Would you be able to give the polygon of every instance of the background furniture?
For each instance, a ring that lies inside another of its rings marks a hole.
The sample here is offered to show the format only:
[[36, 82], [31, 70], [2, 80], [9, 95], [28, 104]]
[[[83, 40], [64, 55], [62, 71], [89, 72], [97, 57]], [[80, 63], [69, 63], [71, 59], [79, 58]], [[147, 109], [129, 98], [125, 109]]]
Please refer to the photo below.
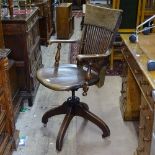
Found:
[[[141, 12], [141, 0], [111, 0], [111, 2], [110, 3], [112, 8], [117, 9], [123, 9], [122, 22], [120, 26], [119, 32], [122, 33], [130, 33], [135, 31], [136, 26], [140, 24]], [[112, 53], [110, 57], [110, 67], [112, 71], [113, 69], [113, 65], [115, 60], [123, 61], [123, 57], [120, 49], [121, 47], [122, 42], [120, 37], [118, 36], [115, 41], [114, 44], [112, 51]]]
[[137, 25], [140, 24], [140, 17], [141, 5], [141, 1], [139, 0], [112, 0], [112, 8], [121, 9], [124, 11], [122, 17], [122, 21], [120, 27], [119, 32], [134, 32]]
[[18, 137], [19, 133], [20, 132], [15, 129], [14, 115], [13, 112], [13, 106], [12, 102], [10, 85], [8, 67], [8, 62], [7, 55], [9, 54], [9, 50], [0, 49], [0, 76], [1, 74], [0, 81], [0, 154], [3, 155], [11, 155], [14, 148], [15, 149], [16, 149], [18, 141]]
[[60, 3], [56, 8], [56, 26], [57, 38], [60, 39], [69, 39], [73, 33], [74, 27], [74, 17], [72, 15], [72, 3]]
[[36, 79], [36, 70], [41, 67], [42, 63], [42, 56], [40, 46], [39, 24], [38, 21], [38, 10], [35, 8], [31, 8], [24, 10], [25, 9], [20, 9], [14, 10], [15, 17], [11, 18], [2, 17], [2, 22], [4, 37], [5, 48], [10, 48], [12, 51], [8, 58], [15, 60], [16, 68], [17, 74], [18, 72], [17, 80], [20, 90], [20, 92], [21, 96], [29, 100], [29, 105], [32, 106], [33, 101], [33, 97], [35, 96], [39, 83]]
[[40, 40], [42, 45], [47, 45], [48, 40], [49, 40], [51, 35], [53, 31], [53, 13], [51, 5], [52, 7], [52, 5], [50, 0], [32, 0], [31, 3], [25, 3], [25, 1], [19, 1], [20, 8], [21, 7], [39, 7], [39, 26], [40, 36]]
[[8, 62], [8, 70], [9, 74], [10, 86], [11, 95], [12, 99], [13, 107], [14, 116], [15, 122], [17, 118], [21, 108], [23, 105], [23, 97], [20, 93], [20, 87], [18, 81], [18, 74], [16, 68], [17, 70], [16, 65], [16, 61], [12, 60], [14, 59], [9, 59]]
[[123, 61], [124, 59], [123, 54], [122, 56], [121, 49], [123, 44], [122, 40], [120, 36], [120, 34], [117, 34], [115, 38], [115, 40], [113, 44], [112, 51], [110, 57], [110, 69], [113, 70], [114, 68], [114, 61]]
[[61, 2], [68, 3], [72, 3], [72, 9], [75, 10], [81, 10], [82, 8], [82, 4], [85, 4], [86, 2], [86, 0], [62, 0], [64, 1], [61, 0]]
[[154, 44], [155, 36], [154, 34], [148, 35], [139, 35], [139, 42], [134, 44], [129, 42], [129, 36], [130, 35], [126, 34], [122, 35], [121, 36], [125, 45], [122, 49], [123, 56], [125, 57], [126, 65], [125, 64], [126, 69], [124, 68], [126, 72], [123, 79], [126, 78], [126, 81], [122, 80], [121, 102], [121, 108], [122, 114], [125, 120], [134, 120], [140, 116], [139, 125], [139, 136], [138, 145], [137, 149], [135, 153], [137, 155], [150, 155], [151, 147], [151, 143], [153, 139], [154, 142], [153, 122], [154, 124], [154, 96], [152, 93], [155, 89], [155, 72], [153, 71], [151, 72], [147, 70], [147, 61], [150, 59], [155, 59], [155, 53], [154, 55], [155, 46]]
[[105, 67], [103, 64], [104, 58], [110, 54], [109, 49], [112, 44], [114, 36], [120, 24], [121, 16], [122, 11], [114, 9], [108, 9], [104, 7], [97, 7], [94, 5], [86, 5], [85, 23], [81, 40], [80, 45], [79, 55], [77, 57], [77, 65], [69, 64], [59, 65], [61, 44], [62, 43], [76, 42], [75, 41], [65, 40], [51, 40], [50, 43], [58, 43], [58, 50], [55, 57], [55, 67], [45, 68], [39, 69], [37, 73], [37, 77], [40, 83], [46, 87], [53, 90], [58, 91], [72, 91], [72, 96], [67, 99], [62, 105], [55, 108], [51, 109], [44, 114], [42, 118], [42, 121], [46, 127], [49, 118], [53, 116], [62, 114], [66, 114], [59, 131], [57, 138], [56, 145], [56, 150], [61, 151], [63, 143], [63, 139], [70, 122], [74, 116], [79, 116], [90, 121], [96, 125], [101, 129], [103, 133], [102, 137], [106, 137], [110, 135], [110, 131], [107, 125], [98, 117], [94, 114], [89, 111], [89, 107], [86, 103], [80, 102], [80, 98], [76, 97], [75, 93], [79, 88], [83, 88], [83, 95], [85, 96], [87, 95], [88, 87], [95, 84], [99, 84], [104, 83], [104, 76]]
[[155, 1], [153, 0], [142, 0], [141, 15], [141, 20], [140, 18], [141, 22], [141, 23], [147, 18], [148, 18], [153, 15], [155, 14]]

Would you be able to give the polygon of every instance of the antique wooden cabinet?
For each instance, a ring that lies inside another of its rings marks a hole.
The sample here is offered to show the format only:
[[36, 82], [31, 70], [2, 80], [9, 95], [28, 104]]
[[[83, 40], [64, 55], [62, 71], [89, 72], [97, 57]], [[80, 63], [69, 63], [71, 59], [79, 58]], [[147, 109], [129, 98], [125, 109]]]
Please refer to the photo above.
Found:
[[26, 5], [29, 9], [29, 7], [38, 7], [39, 9], [39, 26], [40, 36], [40, 40], [42, 45], [47, 45], [49, 39], [53, 31], [53, 16], [52, 12], [51, 1], [49, 0], [32, 0], [31, 3], [26, 3], [25, 5], [25, 1], [19, 1], [20, 7], [23, 7], [23, 9]]
[[57, 38], [60, 39], [69, 39], [73, 33], [74, 27], [74, 17], [72, 15], [72, 3], [63, 3], [59, 4], [56, 8], [56, 26]]
[[25, 9], [20, 9], [14, 10], [14, 15], [12, 18], [6, 17], [2, 17], [2, 22], [4, 37], [5, 48], [9, 48], [13, 51], [12, 52], [9, 56], [9, 58], [16, 60], [15, 61], [17, 73], [18, 73], [17, 80], [20, 90], [21, 95], [29, 101], [29, 105], [32, 106], [33, 100], [33, 98], [35, 95], [39, 85], [39, 83], [36, 79], [36, 73], [37, 69], [41, 67], [42, 63], [42, 56], [40, 46], [39, 24], [38, 21], [38, 9], [36, 8], [29, 8]]
[[139, 42], [137, 43], [131, 43], [129, 40], [129, 35], [127, 34], [122, 34], [121, 36], [125, 45], [122, 49], [122, 52], [126, 62], [124, 68], [124, 73], [122, 82], [121, 101], [121, 105], [122, 113], [126, 121], [127, 120], [134, 120], [139, 117], [138, 138], [138, 145], [134, 155], [155, 155], [150, 153], [153, 146], [151, 146], [152, 141], [154, 138], [153, 125], [155, 125], [154, 117], [155, 113], [154, 114], [155, 108], [154, 110], [155, 96], [155, 71], [148, 71], [147, 67], [147, 63], [149, 59], [155, 59], [155, 55], [154, 53], [155, 47], [154, 42], [155, 38], [155, 34], [145, 35], [139, 35]]
[[11, 94], [9, 77], [8, 74], [9, 74], [8, 69], [8, 61], [7, 56], [9, 52], [9, 50], [4, 50], [0, 49], [0, 75], [3, 75], [1, 76], [0, 77], [0, 155], [11, 155], [13, 150], [14, 149], [16, 148], [18, 141], [18, 136], [19, 132], [15, 129], [15, 124], [13, 115], [13, 108]]

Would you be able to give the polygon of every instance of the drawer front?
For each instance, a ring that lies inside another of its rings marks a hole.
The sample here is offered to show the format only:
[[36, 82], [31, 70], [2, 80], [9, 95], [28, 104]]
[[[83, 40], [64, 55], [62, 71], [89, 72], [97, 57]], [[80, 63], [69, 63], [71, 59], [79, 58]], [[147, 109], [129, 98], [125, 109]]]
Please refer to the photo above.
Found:
[[27, 49], [31, 49], [33, 46], [33, 35], [32, 30], [28, 32], [27, 35]]
[[8, 36], [15, 35], [20, 35], [24, 33], [25, 33], [25, 24], [20, 24], [16, 23], [18, 24], [14, 23], [16, 24], [13, 23], [9, 24], [10, 23], [6, 24], [8, 23], [4, 23], [2, 24], [3, 28], [3, 31], [4, 35]]
[[140, 115], [139, 133], [139, 139], [137, 151], [139, 154], [140, 155], [149, 155], [150, 153], [152, 134], [153, 126], [153, 112], [150, 108], [148, 104], [148, 102], [142, 94], [141, 98]]
[[40, 39], [39, 32], [39, 27], [38, 22], [34, 24], [32, 28], [31, 28], [27, 34], [27, 47], [28, 51], [31, 51], [33, 47], [33, 45], [34, 47], [37, 41], [39, 37]]
[[128, 47], [123, 47], [122, 52], [131, 70], [139, 86], [141, 84], [142, 78], [142, 74], [143, 76], [142, 72], [134, 58], [127, 48]]
[[27, 23], [27, 27], [26, 25], [27, 29], [26, 29], [28, 33], [36, 23], [38, 21], [38, 17], [39, 18], [37, 13], [35, 13], [29, 20]]
[[134, 58], [126, 47], [123, 47], [122, 52], [132, 72], [134, 76], [137, 83], [138, 83], [139, 87], [140, 88], [142, 93], [146, 99], [147, 99], [149, 103], [148, 103], [153, 110], [154, 104], [154, 102], [152, 96], [152, 90], [153, 90], [151, 86], [146, 78], [140, 69], [138, 65], [134, 59]]
[[39, 56], [40, 58], [41, 52], [41, 48], [40, 50], [39, 41], [38, 43], [34, 49], [29, 56], [30, 66], [30, 70], [33, 70], [34, 66], [35, 68], [37, 63]]
[[38, 80], [36, 78], [36, 74], [38, 69], [42, 67], [42, 60], [41, 51], [38, 45], [36, 49], [33, 53], [34, 58], [31, 60], [31, 75], [30, 73], [31, 77], [31, 81], [30, 86], [31, 84], [31, 90], [33, 90], [34, 91], [37, 87], [39, 84]]
[[32, 29], [33, 39], [33, 43], [35, 44], [36, 43], [38, 38], [40, 38], [39, 29], [39, 22], [35, 23], [35, 24]]
[[35, 67], [33, 71], [32, 69], [31, 78], [31, 90], [34, 91], [35, 91], [35, 90], [39, 83], [36, 77], [36, 73], [37, 71]]
[[6, 147], [9, 141], [9, 135], [5, 132], [4, 131], [0, 138], [0, 153], [1, 155], [4, 154]]
[[142, 92], [148, 102], [149, 105], [152, 109], [152, 111], [154, 107], [154, 103], [152, 95], [152, 90], [153, 90], [147, 79], [143, 76], [141, 83], [141, 86], [140, 84], [142, 91]]

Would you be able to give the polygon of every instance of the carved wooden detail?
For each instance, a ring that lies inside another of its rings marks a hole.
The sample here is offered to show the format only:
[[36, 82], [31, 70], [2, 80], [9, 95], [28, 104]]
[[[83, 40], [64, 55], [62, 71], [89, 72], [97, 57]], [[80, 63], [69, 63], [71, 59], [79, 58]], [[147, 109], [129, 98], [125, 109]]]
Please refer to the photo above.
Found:
[[3, 29], [4, 35], [4, 39], [5, 47], [11, 49], [12, 51], [10, 55], [9, 54], [9, 58], [15, 60], [16, 68], [16, 70], [19, 76], [17, 76], [17, 80], [20, 90], [21, 96], [29, 100], [29, 105], [32, 106], [33, 102], [33, 97], [35, 96], [39, 83], [36, 79], [36, 73], [37, 69], [41, 67], [42, 63], [42, 56], [40, 46], [39, 24], [38, 21], [38, 12], [37, 8], [27, 8], [26, 13], [24, 9], [14, 9], [14, 13], [17, 15], [12, 18], [7, 18], [3, 17], [2, 20]]
[[2, 144], [1, 142], [0, 149], [0, 154], [2, 155], [7, 153], [8, 151], [11, 155], [12, 154], [12, 150], [16, 148], [17, 144], [18, 136], [18, 131], [16, 131], [15, 126], [13, 110], [12, 98], [11, 93], [9, 77], [8, 66], [8, 60], [7, 58], [8, 50], [0, 50], [0, 75], [4, 75], [0, 77], [0, 137]]

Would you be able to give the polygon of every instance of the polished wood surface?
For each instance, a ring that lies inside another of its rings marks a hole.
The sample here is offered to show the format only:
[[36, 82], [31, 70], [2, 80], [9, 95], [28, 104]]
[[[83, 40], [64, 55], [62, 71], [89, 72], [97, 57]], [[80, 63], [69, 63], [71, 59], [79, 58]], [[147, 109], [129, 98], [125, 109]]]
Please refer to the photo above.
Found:
[[1, 21], [0, 19], [0, 48], [4, 48], [4, 44], [3, 33]]
[[[60, 91], [66, 91], [73, 90], [78, 88], [83, 87], [83, 85], [85, 81], [85, 76], [87, 72], [88, 71], [83, 70], [82, 68], [78, 68], [77, 65], [72, 64], [68, 64], [66, 65], [60, 65], [59, 67], [51, 68], [45, 68], [38, 71], [37, 74], [38, 80], [45, 86], [53, 90]], [[95, 83], [99, 80], [98, 75], [94, 73], [94, 75], [92, 72], [91, 76], [91, 80], [88, 80], [88, 85], [91, 85]], [[55, 78], [50, 78], [53, 77]], [[72, 77], [71, 75], [72, 73]], [[48, 79], [50, 80], [47, 80]]]
[[72, 15], [72, 3], [63, 3], [59, 4], [56, 8], [56, 28], [57, 38], [60, 39], [69, 39], [73, 33], [74, 27], [74, 17]]
[[14, 14], [16, 15], [12, 18], [2, 17], [2, 23], [4, 35], [4, 40], [5, 46], [6, 48], [10, 48], [13, 52], [8, 57], [14, 60], [15, 60], [16, 68], [16, 70], [19, 76], [17, 76], [17, 81], [19, 85], [21, 95], [25, 98], [29, 100], [29, 105], [32, 105], [33, 101], [33, 97], [35, 96], [39, 83], [36, 79], [36, 70], [41, 67], [42, 61], [40, 45], [39, 25], [38, 20], [38, 12], [37, 8], [30, 8], [28, 9], [14, 9]]
[[[133, 94], [132, 92], [129, 92], [129, 96], [132, 97], [132, 102], [128, 96], [125, 96], [128, 105], [125, 107], [129, 108], [122, 112], [125, 114], [127, 111], [131, 111], [130, 106], [134, 112], [135, 113], [130, 113], [130, 118], [132, 118], [133, 114], [137, 113], [137, 117], [138, 117], [138, 109], [140, 114], [139, 127], [139, 135], [138, 146], [136, 152], [139, 155], [150, 155], [151, 148], [151, 144], [152, 140], [154, 137], [152, 136], [154, 120], [154, 97], [152, 93], [154, 91], [155, 87], [155, 71], [148, 71], [147, 68], [147, 64], [148, 60], [153, 59], [155, 58], [155, 56], [153, 48], [155, 49], [154, 40], [155, 42], [155, 35], [153, 34], [147, 36], [145, 35], [139, 35], [139, 42], [137, 43], [131, 43], [129, 40], [129, 36], [130, 35], [126, 34], [121, 35], [125, 45], [122, 51], [126, 61], [128, 69], [132, 75], [133, 78], [131, 82], [128, 81], [126, 82], [136, 86], [137, 91]], [[139, 102], [138, 103], [134, 105], [135, 102], [138, 98]], [[126, 91], [128, 91], [128, 85], [125, 90]], [[124, 96], [124, 92], [122, 92], [122, 97]], [[129, 74], [125, 77], [129, 78]], [[139, 105], [139, 109], [136, 107]]]
[[[153, 52], [153, 47], [155, 47], [154, 43], [155, 35], [153, 34], [147, 36], [145, 35], [139, 35], [139, 42], [137, 44], [131, 43], [130, 44], [129, 38], [128, 40], [129, 35], [124, 35], [126, 34], [122, 35], [121, 35], [123, 39], [125, 44], [129, 50], [133, 57], [137, 63], [139, 67], [143, 73], [146, 78], [147, 76], [148, 81], [152, 87], [152, 89], [155, 89], [155, 80], [154, 82], [155, 76], [155, 72], [149, 72], [147, 69], [147, 61], [151, 59], [154, 59], [155, 57], [154, 50]], [[142, 44], [141, 42], [142, 40]]]
[[[139, 112], [140, 100], [141, 102], [140, 97], [141, 96], [140, 91], [138, 85], [134, 79], [132, 72], [128, 66], [126, 62], [124, 62], [122, 77], [122, 83], [121, 94], [122, 94], [120, 98], [120, 106], [123, 119], [127, 121], [132, 120], [138, 120], [139, 118]], [[136, 93], [136, 98], [135, 96]]]
[[[13, 111], [13, 106], [11, 92], [9, 77], [8, 66], [9, 65], [8, 62], [7, 55], [9, 54], [9, 50], [0, 50], [0, 75], [4, 75], [0, 77], [0, 137], [1, 141], [0, 150], [0, 154], [2, 155], [8, 152], [10, 152], [11, 155], [14, 148], [15, 150], [16, 146], [18, 137], [18, 133], [15, 128], [15, 123]], [[15, 136], [16, 134], [17, 136]]]

